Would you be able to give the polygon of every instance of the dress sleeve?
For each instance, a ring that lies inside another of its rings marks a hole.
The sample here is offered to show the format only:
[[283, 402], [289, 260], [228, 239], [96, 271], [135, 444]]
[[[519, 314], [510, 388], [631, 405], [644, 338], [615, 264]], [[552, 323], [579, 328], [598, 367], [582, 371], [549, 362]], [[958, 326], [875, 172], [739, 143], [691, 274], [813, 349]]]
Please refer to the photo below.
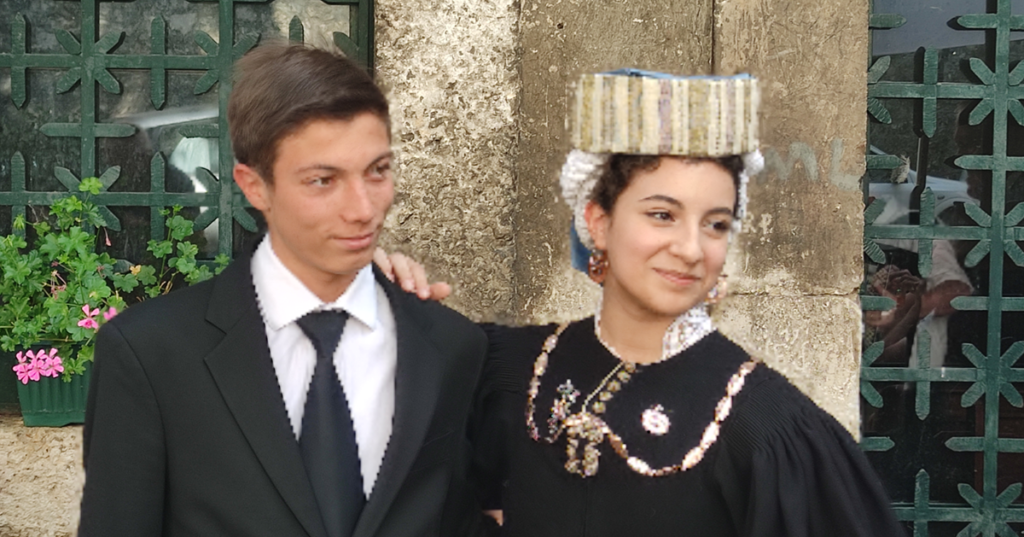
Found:
[[753, 386], [748, 397], [737, 398], [734, 414], [727, 420], [721, 441], [724, 452], [716, 465], [716, 473], [740, 534], [747, 537], [787, 536], [792, 537], [811, 537], [825, 535], [836, 537], [892, 537], [908, 535], [896, 520], [880, 481], [861, 450], [846, 430], [833, 418], [780, 377]]
[[506, 480], [513, 431], [518, 427], [524, 429], [525, 397], [533, 361], [550, 329], [542, 326], [510, 327], [493, 324], [481, 324], [488, 338], [488, 353], [477, 391], [473, 413], [470, 420], [469, 434], [473, 449], [472, 476], [481, 503], [485, 509], [501, 509], [501, 492]]

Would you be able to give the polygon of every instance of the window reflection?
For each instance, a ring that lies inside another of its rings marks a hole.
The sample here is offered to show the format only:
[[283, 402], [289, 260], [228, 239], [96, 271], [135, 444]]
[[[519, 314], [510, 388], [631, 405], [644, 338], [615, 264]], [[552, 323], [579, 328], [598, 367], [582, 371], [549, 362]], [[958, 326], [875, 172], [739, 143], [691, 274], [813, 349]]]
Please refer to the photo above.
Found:
[[[862, 430], [865, 437], [888, 437], [894, 447], [868, 454], [897, 504], [914, 502], [918, 471], [925, 470], [931, 480], [923, 499], [933, 505], [967, 505], [958, 487], [963, 483], [981, 493], [985, 488], [985, 458], [996, 459], [996, 489], [1001, 492], [1024, 476], [1024, 458], [1002, 453], [952, 449], [950, 440], [986, 436], [986, 417], [998, 414], [998, 437], [1024, 439], [1024, 412], [1001, 396], [996, 409], [968, 376], [950, 381], [958, 371], [975, 370], [975, 358], [983, 373], [989, 351], [1005, 353], [1014, 342], [1024, 341], [1024, 313], [1009, 307], [990, 315], [987, 297], [1024, 297], [1024, 271], [1007, 254], [985, 255], [986, 241], [1005, 224], [1001, 218], [1024, 201], [1024, 171], [1008, 170], [1005, 175], [967, 168], [958, 158], [967, 155], [1024, 156], [1024, 128], [1007, 113], [1004, 130], [993, 114], [971, 116], [982, 101], [978, 98], [938, 98], [934, 105], [926, 104], [919, 91], [914, 98], [879, 98], [892, 119], [889, 125], [872, 119], [868, 138], [871, 155], [895, 155], [903, 165], [884, 170], [872, 170], [864, 177], [865, 204], [877, 203], [878, 215], [869, 225], [865, 237], [879, 247], [883, 255], [866, 256], [862, 295], [884, 297], [892, 301], [886, 310], [864, 312], [864, 348], [881, 352], [869, 367], [893, 369], [892, 382], [871, 382], [883, 399], [879, 409], [862, 400]], [[988, 69], [997, 69], [995, 32], [960, 29], [955, 18], [963, 14], [995, 12], [998, 3], [981, 0], [874, 0], [874, 13], [900, 13], [907, 21], [903, 28], [873, 31], [873, 63], [888, 55], [891, 63], [878, 85], [901, 83], [915, 91], [944, 84], [983, 87], [969, 62], [973, 58], [982, 59]], [[1010, 70], [1024, 57], [1024, 35], [1013, 33], [1007, 46]], [[967, 524], [929, 522], [929, 535], [957, 535]], [[1012, 1], [1013, 15], [1024, 13], [1024, 1]], [[929, 209], [925, 189], [932, 193], [934, 206]]]

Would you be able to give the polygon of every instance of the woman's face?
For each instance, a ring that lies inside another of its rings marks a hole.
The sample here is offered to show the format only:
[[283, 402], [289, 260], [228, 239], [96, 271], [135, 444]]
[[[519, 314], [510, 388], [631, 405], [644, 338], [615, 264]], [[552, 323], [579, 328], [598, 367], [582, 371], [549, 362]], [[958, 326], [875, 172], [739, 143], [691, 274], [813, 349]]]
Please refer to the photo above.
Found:
[[717, 281], [725, 262], [736, 192], [731, 174], [716, 163], [665, 157], [654, 170], [636, 172], [629, 184], [621, 193], [610, 215], [592, 201], [585, 214], [596, 248], [607, 252], [608, 269], [604, 284], [605, 306], [623, 307], [643, 316], [672, 319], [703, 301]]

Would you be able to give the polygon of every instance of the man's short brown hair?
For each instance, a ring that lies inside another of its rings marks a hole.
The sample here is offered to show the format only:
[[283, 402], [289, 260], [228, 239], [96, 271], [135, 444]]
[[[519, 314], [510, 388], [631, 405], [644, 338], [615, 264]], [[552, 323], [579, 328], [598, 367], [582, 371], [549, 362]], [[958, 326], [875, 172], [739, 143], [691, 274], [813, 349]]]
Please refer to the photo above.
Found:
[[231, 140], [236, 160], [256, 170], [267, 182], [272, 182], [273, 167], [280, 141], [312, 121], [320, 119], [349, 120], [362, 113], [372, 113], [391, 126], [386, 98], [365, 69], [337, 52], [329, 51], [299, 44], [273, 44], [256, 47], [236, 62], [234, 69], [234, 86], [229, 98], [227, 115]]

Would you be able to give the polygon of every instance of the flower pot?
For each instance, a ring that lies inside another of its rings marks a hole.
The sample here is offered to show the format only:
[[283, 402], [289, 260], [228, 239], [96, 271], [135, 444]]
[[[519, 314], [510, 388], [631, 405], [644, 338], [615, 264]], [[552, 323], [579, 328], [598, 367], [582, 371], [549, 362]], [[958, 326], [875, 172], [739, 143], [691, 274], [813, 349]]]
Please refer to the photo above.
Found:
[[18, 395], [25, 426], [58, 427], [70, 424], [84, 423], [85, 412], [89, 383], [91, 375], [91, 364], [86, 364], [85, 374], [72, 376], [72, 382], [64, 382], [62, 378], [44, 377], [37, 381], [30, 381], [26, 384], [17, 382]]
[[0, 414], [16, 414], [20, 411], [18, 402], [17, 391], [17, 380], [15, 372], [10, 368], [17, 363], [13, 353], [7, 353], [0, 350]]

